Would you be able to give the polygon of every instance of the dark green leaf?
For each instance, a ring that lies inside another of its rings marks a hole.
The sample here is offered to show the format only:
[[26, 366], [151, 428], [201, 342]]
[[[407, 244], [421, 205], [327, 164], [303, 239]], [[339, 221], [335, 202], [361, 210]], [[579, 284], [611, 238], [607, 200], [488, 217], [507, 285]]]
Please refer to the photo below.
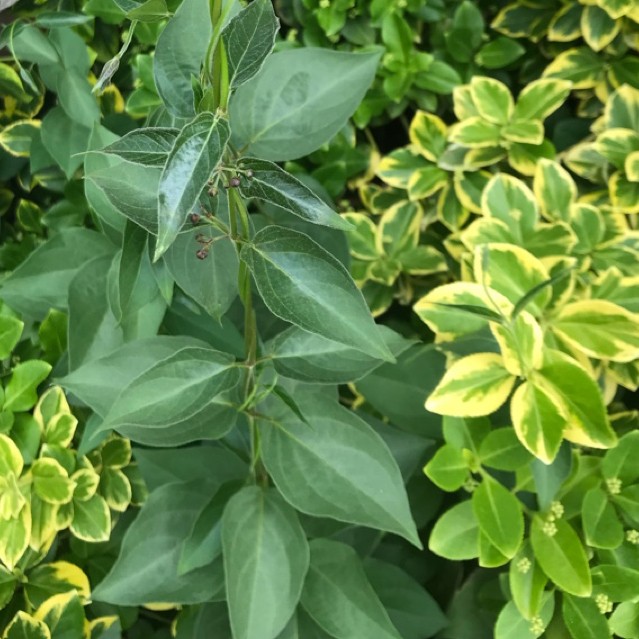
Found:
[[159, 181], [158, 198], [158, 235], [154, 260], [158, 259], [169, 247], [177, 236], [186, 218], [198, 201], [202, 190], [221, 159], [230, 134], [227, 122], [222, 118], [206, 112], [200, 114], [180, 131], [171, 150]]
[[360, 560], [354, 550], [347, 545], [325, 539], [318, 539], [311, 542], [311, 564], [302, 595], [302, 605], [306, 611], [322, 629], [337, 639], [349, 639], [369, 637], [377, 639], [401, 639], [401, 636], [393, 625], [386, 611], [367, 578]]
[[275, 163], [254, 158], [243, 158], [241, 163], [242, 169], [252, 171], [252, 177], [242, 179], [240, 186], [240, 193], [247, 198], [256, 198], [280, 207], [306, 220], [314, 223], [345, 230], [351, 229], [352, 225], [336, 213], [321, 199], [305, 185], [292, 175], [279, 167]]
[[227, 597], [233, 634], [236, 639], [274, 639], [283, 630], [293, 613], [298, 602], [309, 564], [309, 547], [295, 512], [273, 489], [265, 491], [258, 487], [246, 487], [231, 499], [224, 510], [222, 530]]
[[269, 226], [257, 233], [252, 243], [243, 246], [240, 257], [249, 267], [255, 279], [259, 293], [268, 307], [275, 315], [304, 329], [357, 349], [377, 358], [393, 361], [392, 355], [383, 342], [362, 295], [341, 263], [304, 234], [277, 226]]
[[273, 48], [278, 27], [278, 20], [274, 12], [271, 0], [255, 0], [228, 22], [221, 34], [228, 63], [228, 73], [230, 89], [235, 89], [258, 73]]
[[103, 153], [113, 155], [129, 162], [148, 166], [163, 167], [180, 131], [172, 128], [159, 128], [147, 127], [140, 129], [135, 129], [99, 151]]

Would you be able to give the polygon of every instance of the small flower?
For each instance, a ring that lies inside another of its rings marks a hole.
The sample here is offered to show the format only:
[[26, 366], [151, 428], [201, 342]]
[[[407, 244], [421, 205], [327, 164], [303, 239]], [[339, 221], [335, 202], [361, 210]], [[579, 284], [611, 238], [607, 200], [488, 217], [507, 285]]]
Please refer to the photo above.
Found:
[[240, 186], [241, 182], [239, 177], [235, 176], [230, 179], [228, 184], [226, 188], [235, 188]]
[[551, 513], [556, 517], [554, 518], [559, 519], [563, 516], [564, 512], [564, 508], [560, 501], [553, 501], [550, 507]]
[[208, 255], [208, 250], [203, 248], [199, 249], [196, 253], [197, 258], [201, 260], [205, 260]]
[[621, 492], [622, 484], [621, 480], [615, 477], [616, 478], [610, 478], [606, 480], [606, 484], [610, 494], [615, 495], [619, 494]]
[[526, 557], [522, 557], [524, 558], [519, 559], [516, 565], [516, 568], [520, 573], [525, 574], [531, 569], [532, 565], [531, 560]]
[[639, 531], [633, 529], [631, 530], [626, 531], [626, 540], [630, 543], [634, 545], [639, 545]]
[[194, 225], [199, 223], [201, 217], [200, 215], [196, 213], [192, 213], [190, 217], [191, 221]]
[[555, 523], [551, 521], [547, 521], [543, 523], [542, 529], [543, 533], [549, 537], [553, 537], [557, 532], [557, 527]]
[[530, 629], [531, 633], [537, 636], [541, 635], [545, 629], [545, 625], [543, 621], [540, 616], [535, 616], [531, 621]]
[[218, 195], [218, 189], [215, 187], [211, 187], [207, 192], [210, 197], [214, 197]]
[[612, 602], [607, 595], [603, 594], [598, 594], [595, 598], [595, 602], [599, 610], [602, 614], [606, 614], [611, 612], [613, 608]]

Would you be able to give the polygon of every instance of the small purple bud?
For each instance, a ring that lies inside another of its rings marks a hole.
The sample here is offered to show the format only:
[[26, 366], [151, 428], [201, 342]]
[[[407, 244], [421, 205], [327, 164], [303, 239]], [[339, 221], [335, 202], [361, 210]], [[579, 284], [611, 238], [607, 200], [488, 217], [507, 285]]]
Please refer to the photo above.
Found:
[[198, 224], [200, 220], [201, 215], [194, 213], [192, 213], [190, 217], [191, 221], [194, 225]]
[[199, 249], [196, 253], [197, 258], [201, 260], [205, 260], [208, 255], [208, 251], [205, 249]]

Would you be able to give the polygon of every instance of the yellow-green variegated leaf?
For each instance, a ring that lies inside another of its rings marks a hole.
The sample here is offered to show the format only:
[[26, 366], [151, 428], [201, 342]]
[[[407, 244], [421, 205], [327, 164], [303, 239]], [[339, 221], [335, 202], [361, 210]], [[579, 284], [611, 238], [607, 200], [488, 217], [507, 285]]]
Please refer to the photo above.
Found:
[[595, 143], [595, 150], [616, 168], [620, 170], [624, 170], [626, 158], [633, 152], [639, 151], [639, 135], [637, 132], [623, 128], [612, 128], [605, 131], [600, 134]]
[[603, 300], [586, 300], [574, 302], [562, 308], [560, 312], [553, 320], [552, 328], [563, 339], [588, 355], [592, 357], [620, 362], [628, 362], [639, 358], [639, 316], [614, 303]]
[[468, 172], [456, 171], [454, 175], [454, 187], [456, 195], [463, 207], [473, 213], [480, 214], [482, 211], [481, 206], [482, 194], [490, 180], [491, 174], [485, 171], [478, 171]]
[[16, 157], [29, 157], [31, 144], [34, 137], [38, 132], [41, 124], [40, 120], [22, 120], [13, 123], [3, 129], [0, 133], [0, 147], [4, 149], [7, 153]]
[[29, 574], [29, 579], [24, 588], [26, 597], [30, 605], [34, 608], [38, 608], [52, 595], [68, 592], [72, 590], [78, 593], [83, 602], [88, 602], [90, 598], [90, 588], [89, 581], [85, 573], [77, 566], [65, 561], [57, 561], [52, 563], [42, 564], [32, 569]]
[[512, 116], [514, 109], [514, 101], [510, 90], [501, 82], [492, 78], [474, 76], [470, 85], [470, 91], [473, 103], [482, 118], [487, 121], [499, 125], [507, 124]]
[[51, 639], [51, 634], [47, 625], [43, 622], [35, 618], [22, 611], [18, 611], [7, 628], [3, 636], [4, 639]]
[[6, 520], [0, 519], [0, 560], [9, 570], [13, 569], [28, 547], [31, 528], [31, 515], [29, 505], [25, 504], [16, 518]]
[[501, 407], [508, 397], [513, 387], [515, 379], [504, 366], [500, 356], [492, 353], [481, 353], [465, 357], [455, 362], [448, 370], [438, 385], [428, 398], [425, 405], [427, 410], [439, 414], [457, 417], [477, 417], [491, 414]]
[[544, 77], [555, 78], [572, 82], [572, 89], [589, 89], [594, 87], [603, 80], [605, 69], [605, 61], [588, 47], [578, 47], [561, 53], [544, 69]]
[[521, 242], [524, 236], [530, 234], [534, 229], [539, 218], [537, 203], [532, 192], [524, 182], [506, 174], [497, 174], [489, 182], [482, 194], [481, 205], [482, 211], [485, 216], [499, 220], [507, 225], [513, 235]]
[[577, 144], [567, 151], [564, 157], [564, 162], [567, 167], [576, 174], [594, 183], [605, 183], [604, 176], [608, 166], [606, 159], [597, 152], [593, 143], [586, 142]]
[[507, 140], [513, 142], [518, 142], [532, 144], [536, 145], [541, 144], [544, 138], [544, 130], [543, 123], [539, 120], [532, 120], [514, 119], [503, 127], [502, 132], [502, 136]]
[[531, 177], [534, 176], [537, 164], [542, 159], [555, 159], [556, 155], [555, 147], [549, 140], [544, 138], [541, 144], [530, 144], [519, 142], [511, 142], [508, 152], [508, 163], [514, 170], [525, 176]]
[[469, 211], [463, 205], [459, 198], [456, 190], [449, 181], [441, 190], [437, 200], [436, 210], [438, 219], [449, 229], [454, 232], [460, 229], [465, 223], [469, 216]]
[[66, 470], [61, 466], [59, 462], [51, 458], [42, 458], [35, 461], [31, 467], [31, 471], [33, 478], [33, 487], [36, 494], [42, 499], [52, 504], [61, 504], [68, 503], [72, 499], [75, 483], [69, 478]]
[[[451, 340], [461, 336], [470, 334], [485, 328], [490, 320], [490, 314], [505, 316], [510, 316], [513, 306], [507, 299], [496, 291], [491, 291], [488, 296], [485, 288], [479, 284], [466, 282], [455, 282], [435, 288], [417, 302], [414, 307], [414, 311], [429, 327], [436, 334], [439, 342]], [[487, 315], [473, 312], [473, 309], [486, 311]]]
[[450, 139], [454, 142], [470, 148], [477, 148], [499, 146], [501, 130], [501, 126], [487, 121], [479, 116], [475, 116], [462, 121], [453, 126], [450, 132]]
[[583, 10], [582, 4], [576, 3], [572, 3], [566, 5], [555, 14], [548, 27], [548, 32], [547, 36], [550, 41], [559, 42], [571, 42], [581, 36], [581, 17]]
[[546, 351], [546, 362], [536, 377], [536, 382], [552, 395], [561, 406], [566, 415], [567, 425], [564, 431], [564, 438], [574, 443], [595, 448], [610, 448], [616, 444], [617, 438], [611, 426], [599, 387], [589, 373], [572, 358], [558, 351]]
[[542, 79], [531, 82], [527, 85], [518, 96], [514, 111], [514, 117], [525, 120], [540, 120], [542, 121], [562, 105], [570, 93], [571, 87], [571, 82], [559, 79]]
[[0, 478], [0, 518], [5, 519], [11, 519], [17, 517], [26, 503], [26, 500], [17, 478], [13, 473], [10, 473]]
[[14, 474], [18, 478], [22, 472], [23, 466], [24, 465], [23, 458], [18, 448], [11, 438], [4, 434], [0, 434], [0, 477], [10, 474]]
[[398, 258], [404, 272], [414, 275], [426, 275], [434, 273], [446, 271], [448, 267], [446, 260], [442, 254], [438, 250], [431, 246], [425, 245], [419, 245], [402, 253]]
[[639, 131], [639, 90], [629, 85], [625, 84], [618, 88], [610, 97], [605, 106], [603, 122], [606, 129], [617, 128], [623, 128], [635, 131]]
[[571, 226], [578, 240], [575, 250], [577, 253], [587, 255], [595, 251], [597, 246], [604, 240], [605, 226], [602, 214], [599, 209], [591, 205], [583, 203], [577, 203], [572, 206], [571, 211]]
[[417, 201], [423, 199], [432, 195], [444, 187], [448, 182], [448, 173], [434, 164], [433, 165], [421, 168], [415, 171], [409, 180], [407, 185], [409, 198], [412, 201]]
[[53, 386], [43, 393], [33, 411], [33, 416], [44, 433], [49, 422], [56, 416], [60, 414], [72, 414], [62, 387], [57, 386]]
[[630, 214], [639, 212], [639, 183], [629, 181], [621, 172], [617, 172], [610, 178], [609, 183], [610, 195], [613, 206], [620, 212], [626, 214]]
[[570, 213], [571, 205], [576, 201], [577, 195], [576, 185], [570, 175], [559, 163], [545, 159], [541, 159], [537, 166], [533, 182], [533, 190], [540, 207], [542, 215], [547, 219], [552, 221], [559, 220], [566, 222], [570, 220]]
[[400, 148], [383, 157], [378, 164], [376, 171], [377, 176], [386, 184], [395, 188], [406, 189], [410, 179], [415, 171], [431, 165], [431, 163], [423, 157], [406, 148]]
[[342, 216], [353, 226], [346, 234], [349, 245], [351, 255], [358, 259], [366, 261], [372, 261], [378, 259], [379, 255], [376, 248], [376, 240], [377, 228], [375, 224], [368, 215], [360, 213], [347, 213]]
[[629, 154], [626, 158], [624, 165], [624, 169], [627, 179], [632, 182], [639, 182], [639, 149]]
[[49, 547], [58, 531], [57, 521], [56, 517], [59, 506], [47, 502], [41, 499], [34, 493], [31, 498], [31, 518], [30, 547], [38, 551]]
[[491, 166], [496, 164], [506, 157], [507, 153], [506, 149], [499, 146], [488, 145], [469, 149], [466, 154], [464, 160], [465, 163], [463, 168], [466, 170], [475, 171], [484, 167]]
[[73, 518], [70, 525], [70, 530], [74, 536], [84, 541], [92, 543], [104, 541], [108, 541], [111, 530], [111, 517], [109, 509], [104, 498], [97, 494], [95, 494], [87, 500], [82, 501], [76, 500], [73, 504]]
[[607, 12], [595, 5], [591, 5], [585, 7], [581, 17], [581, 30], [584, 39], [593, 51], [600, 51], [613, 41], [619, 32], [621, 24], [615, 19], [610, 17]]
[[506, 324], [491, 324], [491, 330], [500, 347], [504, 366], [513, 376], [527, 377], [531, 371], [541, 368], [543, 361], [544, 334], [540, 325], [530, 313], [524, 311], [518, 315], [516, 319]]
[[555, 457], [560, 447], [566, 422], [562, 404], [557, 403], [556, 398], [551, 392], [531, 381], [523, 382], [515, 391], [510, 404], [511, 417], [514, 429], [521, 443], [534, 455], [545, 463], [551, 463]]
[[416, 150], [428, 160], [435, 163], [445, 148], [446, 144], [447, 127], [443, 121], [438, 117], [432, 114], [421, 111], [417, 111], [411, 123], [409, 130], [409, 137]]
[[75, 488], [73, 496], [73, 500], [85, 501], [91, 498], [97, 491], [100, 481], [100, 475], [91, 468], [82, 468], [73, 473], [71, 478], [75, 483]]
[[[549, 274], [541, 261], [521, 247], [511, 244], [480, 245], [475, 251], [474, 262], [475, 279], [481, 284], [489, 287], [505, 296], [511, 303], [516, 304], [533, 289], [549, 279]], [[526, 307], [532, 314], [539, 314], [544, 307], [548, 304], [552, 296], [551, 287], [544, 287], [530, 299]]]
[[617, 19], [629, 13], [633, 7], [633, 3], [627, 2], [627, 0], [597, 0], [597, 5], [601, 7], [610, 17]]
[[468, 226], [461, 234], [461, 238], [465, 246], [472, 252], [481, 244], [500, 243], [513, 243], [517, 241], [510, 229], [505, 223], [496, 218], [484, 218], [477, 219]]
[[131, 484], [122, 470], [114, 468], [104, 468], [100, 475], [99, 493], [103, 496], [110, 508], [119, 512], [124, 512], [129, 505], [131, 500], [132, 494]]
[[474, 103], [470, 85], [459, 85], [453, 89], [453, 104], [455, 116], [461, 121], [479, 115], [479, 112]]
[[46, 624], [49, 628], [53, 630], [53, 637], [67, 637], [70, 639], [73, 637], [83, 637], [85, 630], [85, 616], [82, 603], [78, 595], [74, 590], [66, 593], [57, 594], [49, 598], [38, 608], [34, 615], [36, 619]]
[[414, 202], [401, 201], [388, 209], [381, 218], [376, 233], [376, 252], [381, 255], [385, 254], [391, 257], [396, 257], [399, 253], [414, 247], [418, 244], [421, 223], [423, 215], [420, 205]]

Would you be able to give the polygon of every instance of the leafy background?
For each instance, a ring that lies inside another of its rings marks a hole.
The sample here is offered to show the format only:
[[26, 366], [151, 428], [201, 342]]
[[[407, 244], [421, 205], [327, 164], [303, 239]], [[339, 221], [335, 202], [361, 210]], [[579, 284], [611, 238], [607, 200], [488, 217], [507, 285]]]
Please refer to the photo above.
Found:
[[[236, 188], [224, 189], [227, 174], [201, 192], [231, 133], [205, 107], [221, 103], [199, 75], [212, 31], [207, 4], [197, 0], [95, 0], [52, 3], [19, 0], [2, 17], [0, 189], [0, 355], [2, 362], [0, 441], [0, 628], [6, 637], [191, 639], [200, 637], [470, 639], [639, 637], [639, 504], [636, 436], [639, 339], [636, 214], [639, 210], [639, 9], [635, 2], [462, 2], [407, 0], [285, 0], [272, 4], [280, 26], [277, 36], [270, 1], [249, 4], [254, 57], [230, 68], [232, 144], [247, 148]], [[243, 373], [246, 293], [236, 282], [252, 273], [261, 361], [250, 402], [259, 402], [262, 461], [251, 469], [256, 485], [245, 487], [248, 426], [233, 391]], [[171, 200], [181, 185], [163, 182], [162, 168], [178, 139], [207, 139], [199, 188], [185, 188], [178, 203]], [[223, 212], [206, 224], [206, 212], [239, 208], [249, 199], [252, 240], [237, 256]], [[287, 79], [305, 70], [305, 111], [289, 110]], [[312, 294], [303, 306], [293, 303], [297, 273]], [[159, 233], [155, 212], [157, 192], [166, 194], [163, 230]], [[241, 5], [225, 2], [222, 21], [228, 24]], [[273, 284], [273, 264], [296, 268]], [[255, 552], [262, 538], [269, 542], [266, 560]], [[165, 397], [167, 377], [181, 402]], [[195, 211], [179, 235], [184, 207]], [[376, 332], [366, 306], [384, 330]], [[257, 587], [246, 589], [247, 571]]]

